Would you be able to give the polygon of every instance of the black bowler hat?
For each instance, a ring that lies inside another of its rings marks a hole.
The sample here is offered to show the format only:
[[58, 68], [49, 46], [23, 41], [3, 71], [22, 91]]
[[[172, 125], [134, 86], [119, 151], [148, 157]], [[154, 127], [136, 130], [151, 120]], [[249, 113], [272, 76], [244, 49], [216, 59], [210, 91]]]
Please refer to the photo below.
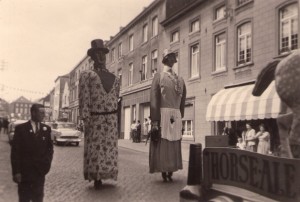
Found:
[[163, 54], [163, 58], [162, 63], [165, 64], [167, 63], [168, 58], [169, 58], [173, 57], [175, 60], [175, 62], [177, 62], [176, 58], [176, 54], [173, 52], [169, 53], [169, 50], [167, 49], [165, 49]]
[[90, 56], [97, 50], [102, 50], [106, 55], [109, 51], [109, 49], [108, 48], [104, 46], [104, 43], [102, 39], [96, 39], [92, 41], [91, 42], [91, 48], [87, 51], [87, 55]]

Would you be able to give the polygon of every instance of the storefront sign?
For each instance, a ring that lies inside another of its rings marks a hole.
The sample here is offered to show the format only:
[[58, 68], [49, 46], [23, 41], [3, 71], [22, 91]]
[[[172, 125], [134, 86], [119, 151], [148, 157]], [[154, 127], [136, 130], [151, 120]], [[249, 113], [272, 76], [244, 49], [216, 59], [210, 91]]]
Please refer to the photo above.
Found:
[[300, 201], [300, 160], [281, 158], [268, 155], [263, 155], [238, 149], [222, 148], [204, 148], [203, 155], [204, 185], [209, 186], [213, 183], [230, 185], [240, 187], [280, 201]]

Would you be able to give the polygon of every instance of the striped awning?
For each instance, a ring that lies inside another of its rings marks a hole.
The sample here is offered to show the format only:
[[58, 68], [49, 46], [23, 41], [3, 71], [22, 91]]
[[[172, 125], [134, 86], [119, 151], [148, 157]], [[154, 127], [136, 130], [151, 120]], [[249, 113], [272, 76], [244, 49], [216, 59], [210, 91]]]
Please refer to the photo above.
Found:
[[265, 91], [260, 97], [256, 97], [252, 95], [254, 84], [250, 85], [243, 86], [225, 89], [221, 90], [213, 96], [207, 108], [206, 119], [208, 121], [231, 121], [259, 119], [272, 118], [277, 118], [280, 111], [280, 99], [276, 91], [275, 86], [274, 80], [268, 87]]

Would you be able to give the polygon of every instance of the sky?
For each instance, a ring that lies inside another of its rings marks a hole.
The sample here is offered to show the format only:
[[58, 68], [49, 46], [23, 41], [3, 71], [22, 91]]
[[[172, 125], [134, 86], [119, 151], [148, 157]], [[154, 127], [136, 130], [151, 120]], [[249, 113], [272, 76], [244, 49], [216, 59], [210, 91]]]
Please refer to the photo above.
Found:
[[66, 74], [70, 72], [86, 54], [87, 49], [90, 48], [90, 44], [91, 40], [98, 38], [105, 40], [117, 34], [121, 26], [125, 26], [154, 0], [0, 0], [0, 98], [4, 99], [11, 102], [21, 96], [23, 96], [33, 101], [48, 94], [54, 86], [54, 81], [58, 76]]

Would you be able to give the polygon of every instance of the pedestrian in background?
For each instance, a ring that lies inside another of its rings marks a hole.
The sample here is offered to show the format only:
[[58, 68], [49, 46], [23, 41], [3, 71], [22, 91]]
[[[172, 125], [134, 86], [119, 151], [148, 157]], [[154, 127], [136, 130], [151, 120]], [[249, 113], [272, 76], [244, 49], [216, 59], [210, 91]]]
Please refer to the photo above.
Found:
[[246, 150], [254, 152], [256, 152], [256, 142], [255, 131], [252, 127], [251, 123], [246, 123], [246, 129], [243, 133], [242, 136], [243, 140], [246, 144]]
[[18, 185], [19, 202], [27, 202], [31, 201], [36, 202], [43, 202], [44, 192], [45, 175], [49, 172], [53, 156], [53, 146], [51, 138], [51, 129], [49, 126], [42, 123], [45, 116], [45, 109], [43, 105], [39, 104], [33, 104], [30, 109], [31, 115], [31, 120], [25, 123], [16, 126], [11, 151], [11, 160], [13, 179]]
[[141, 125], [140, 120], [138, 120], [136, 125], [137, 135], [137, 141], [136, 139], [137, 143], [139, 143], [141, 142]]
[[165, 66], [163, 72], [155, 74], [151, 85], [150, 104], [150, 113], [152, 125], [152, 131], [160, 131], [161, 137], [158, 142], [151, 141], [150, 146], [149, 159], [150, 173], [161, 172], [162, 176], [164, 182], [168, 181], [172, 181], [172, 173], [182, 168], [181, 139], [182, 137], [182, 118], [184, 115], [184, 109], [186, 94], [186, 89], [184, 80], [176, 75], [172, 68], [175, 62], [177, 62], [175, 53], [169, 53], [165, 50], [162, 62]]
[[91, 47], [86, 54], [94, 61], [94, 66], [93, 70], [88, 70], [84, 71], [80, 74], [79, 85], [79, 113], [84, 122], [85, 135], [84, 142], [84, 179], [89, 181], [93, 180], [95, 189], [100, 189], [102, 184], [102, 180], [109, 179], [117, 180], [118, 172], [118, 116], [118, 105], [120, 85], [120, 80], [106, 69], [106, 55], [109, 51], [104, 45], [103, 40], [97, 39], [91, 42]]
[[130, 132], [132, 141], [135, 143], [137, 138], [137, 125], [135, 120], [133, 120], [133, 121], [130, 128], [132, 130]]
[[3, 127], [2, 125], [3, 129], [3, 133], [5, 134], [8, 134], [8, 129], [9, 123], [8, 118], [4, 118], [3, 123]]
[[266, 131], [266, 128], [264, 124], [260, 124], [259, 127], [260, 131], [256, 134], [255, 138], [259, 138], [258, 139], [257, 153], [264, 154], [270, 154], [270, 133]]
[[145, 138], [148, 134], [149, 128], [149, 123], [147, 118], [144, 119], [143, 128], [143, 135]]

